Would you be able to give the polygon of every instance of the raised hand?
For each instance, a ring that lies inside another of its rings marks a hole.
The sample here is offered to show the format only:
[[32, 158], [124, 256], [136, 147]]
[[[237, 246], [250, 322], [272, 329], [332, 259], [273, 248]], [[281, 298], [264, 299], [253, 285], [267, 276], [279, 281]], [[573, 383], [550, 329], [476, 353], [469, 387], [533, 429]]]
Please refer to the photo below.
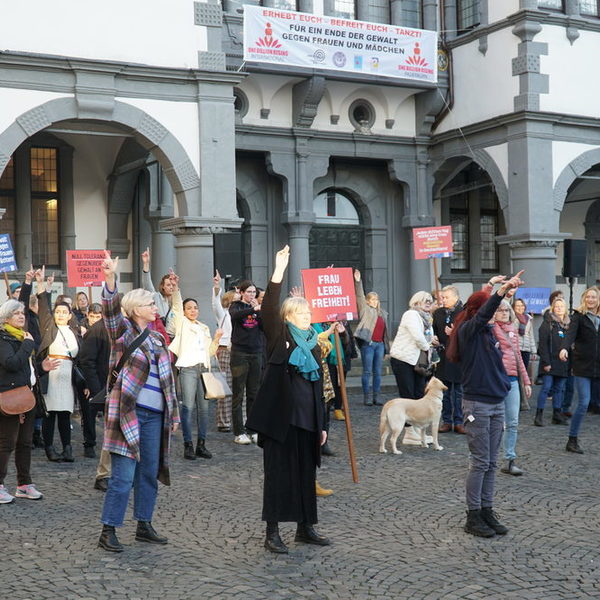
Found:
[[290, 297], [302, 297], [302, 291], [300, 287], [298, 286], [293, 286], [290, 291], [289, 294]]
[[105, 257], [102, 263], [102, 268], [107, 286], [111, 292], [115, 287], [116, 275], [118, 269], [119, 257], [112, 258], [109, 252], [105, 249]]
[[145, 251], [141, 253], [141, 258], [143, 265], [143, 270], [146, 272], [150, 271], [149, 270], [150, 260], [150, 250], [148, 246]]
[[45, 279], [45, 265], [44, 265], [39, 269], [35, 270], [34, 275], [35, 279], [38, 284], [43, 283]]
[[271, 281], [275, 283], [281, 283], [284, 274], [289, 262], [289, 255], [290, 253], [288, 244], [276, 254], [275, 265], [275, 269], [271, 278]]
[[525, 282], [521, 278], [521, 277], [525, 270], [521, 270], [515, 275], [509, 279], [505, 281], [499, 289], [498, 292], [501, 296], [505, 295], [508, 290], [515, 288], [517, 288]]
[[169, 278], [170, 280], [173, 284], [176, 290], [177, 289], [179, 288], [179, 276], [174, 272], [172, 268], [170, 268], [169, 271]]
[[215, 275], [213, 278], [213, 287], [215, 290], [219, 290], [222, 278], [221, 277], [218, 270], [215, 270]]
[[354, 277], [355, 281], [360, 282], [361, 280], [361, 274], [359, 270], [357, 269], [355, 269], [354, 272]]
[[35, 275], [35, 270], [32, 264], [30, 268], [26, 273], [25, 276], [25, 283], [30, 284], [31, 284], [34, 279]]

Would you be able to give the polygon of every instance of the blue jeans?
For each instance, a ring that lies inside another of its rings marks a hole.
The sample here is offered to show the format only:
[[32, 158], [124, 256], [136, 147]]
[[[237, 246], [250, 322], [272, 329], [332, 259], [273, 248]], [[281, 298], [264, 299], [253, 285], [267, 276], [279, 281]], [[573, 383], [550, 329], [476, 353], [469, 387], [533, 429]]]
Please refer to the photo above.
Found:
[[183, 367], [179, 369], [179, 382], [181, 390], [181, 398], [182, 402], [181, 413], [181, 425], [183, 434], [184, 442], [192, 442], [192, 416], [195, 407], [197, 411], [197, 417], [198, 439], [206, 440], [208, 424], [209, 402], [205, 397], [202, 383], [200, 379], [202, 371], [200, 365], [190, 367]]
[[163, 425], [163, 414], [136, 407], [140, 436], [140, 461], [115, 453], [111, 453], [112, 472], [105, 498], [101, 520], [103, 524], [117, 527], [122, 526], [129, 499], [130, 492], [133, 486], [134, 492], [134, 520], [151, 522], [156, 500], [158, 485], [157, 480], [161, 447], [161, 441]]
[[574, 385], [577, 390], [578, 402], [572, 417], [569, 435], [574, 437], [578, 436], [579, 431], [590, 402], [592, 382], [594, 379], [586, 377], [574, 376]]
[[380, 393], [381, 379], [381, 375], [383, 359], [385, 352], [385, 346], [383, 342], [364, 342], [360, 349], [363, 369], [362, 376], [362, 388], [364, 394], [368, 394], [370, 390], [371, 378], [372, 376], [372, 389], [375, 394]]
[[461, 383], [443, 382], [448, 389], [443, 393], [442, 422], [453, 425], [463, 425], [462, 400], [463, 392]]
[[515, 450], [516, 446], [518, 431], [520, 403], [520, 398], [519, 383], [516, 379], [511, 382], [511, 388], [504, 400], [505, 423], [504, 452], [505, 459], [509, 460], [513, 460], [517, 457]]
[[464, 423], [470, 455], [469, 466], [466, 482], [466, 497], [468, 510], [477, 510], [493, 506], [497, 459], [503, 432], [504, 416], [504, 403], [490, 404], [482, 402], [467, 400], [463, 400], [462, 410], [465, 417]]
[[562, 408], [562, 412], [570, 412], [574, 393], [574, 378], [572, 375], [567, 378], [563, 400]]
[[537, 403], [537, 410], [543, 410], [544, 408], [550, 391], [552, 391], [552, 404], [554, 409], [562, 410], [564, 392], [567, 381], [567, 377], [560, 377], [547, 374], [542, 376], [542, 386], [539, 393]]

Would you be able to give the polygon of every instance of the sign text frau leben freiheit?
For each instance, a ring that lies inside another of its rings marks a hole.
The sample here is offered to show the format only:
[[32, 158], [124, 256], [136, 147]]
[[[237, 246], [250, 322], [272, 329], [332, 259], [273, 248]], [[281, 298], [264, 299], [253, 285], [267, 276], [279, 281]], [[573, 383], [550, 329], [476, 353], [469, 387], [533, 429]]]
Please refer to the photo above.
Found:
[[340, 320], [352, 320], [357, 318], [357, 312], [353, 272], [351, 268], [326, 268], [322, 269], [308, 269], [302, 270], [302, 277], [305, 297], [309, 304], [312, 314], [312, 323]]
[[244, 5], [244, 61], [304, 67], [312, 69], [324, 69], [379, 76], [423, 81], [433, 83], [437, 82], [437, 32], [392, 25], [352, 20], [249, 5]]

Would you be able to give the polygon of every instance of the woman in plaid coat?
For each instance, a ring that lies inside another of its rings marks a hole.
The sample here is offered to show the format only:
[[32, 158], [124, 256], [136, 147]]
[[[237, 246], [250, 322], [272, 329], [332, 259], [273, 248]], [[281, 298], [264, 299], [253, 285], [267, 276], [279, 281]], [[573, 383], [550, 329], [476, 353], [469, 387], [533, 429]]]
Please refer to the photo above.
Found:
[[[179, 415], [169, 355], [164, 338], [156, 332], [150, 330], [148, 336], [126, 361], [107, 400], [103, 449], [111, 453], [112, 471], [101, 519], [104, 525], [98, 546], [113, 552], [120, 552], [124, 549], [116, 537], [115, 528], [122, 525], [132, 486], [134, 490], [134, 517], [138, 522], [135, 540], [161, 544], [167, 543], [167, 539], [157, 534], [151, 523], [158, 488], [157, 479], [166, 485], [170, 484], [168, 465], [171, 432], [175, 432], [179, 424]], [[157, 316], [157, 308], [150, 292], [140, 289], [129, 292], [119, 301], [116, 284], [117, 258], [111, 259], [107, 252], [103, 267], [106, 283], [102, 295], [105, 324], [112, 342], [110, 369], [114, 369], [125, 351]], [[127, 318], [122, 315], [121, 308], [125, 311]]]

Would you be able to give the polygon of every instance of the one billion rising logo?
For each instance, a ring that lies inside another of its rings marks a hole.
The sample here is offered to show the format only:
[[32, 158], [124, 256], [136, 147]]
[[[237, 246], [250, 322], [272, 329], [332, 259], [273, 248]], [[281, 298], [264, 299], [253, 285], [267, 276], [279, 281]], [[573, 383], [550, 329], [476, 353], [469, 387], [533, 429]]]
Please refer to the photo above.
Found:
[[421, 50], [417, 41], [413, 53], [413, 55], [409, 57], [406, 61], [406, 63], [415, 66], [424, 67], [428, 65], [427, 61], [420, 55]]
[[272, 36], [273, 31], [270, 23], [266, 23], [265, 32], [264, 37], [260, 38], [256, 41], [257, 46], [272, 48], [280, 48], [281, 44], [275, 39]]

